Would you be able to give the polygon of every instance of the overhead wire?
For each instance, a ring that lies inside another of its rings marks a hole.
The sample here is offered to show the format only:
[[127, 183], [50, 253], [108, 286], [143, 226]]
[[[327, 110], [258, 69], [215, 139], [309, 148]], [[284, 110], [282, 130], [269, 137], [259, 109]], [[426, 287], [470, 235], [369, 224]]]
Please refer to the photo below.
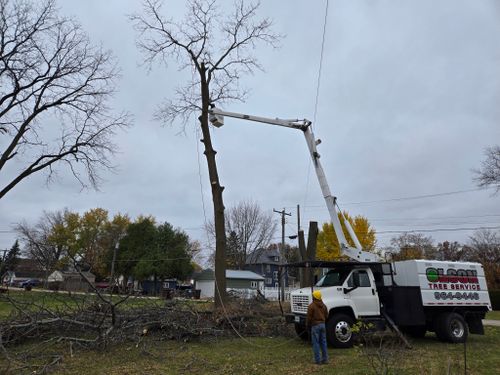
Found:
[[[457, 195], [462, 194], [474, 192], [490, 190], [492, 187], [482, 187], [480, 188], [476, 188], [460, 190], [444, 192], [428, 194], [412, 196], [404, 197], [399, 197], [391, 198], [376, 200], [365, 201], [349, 202], [343, 202], [343, 205], [359, 205], [379, 203], [396, 202], [412, 200], [424, 199], [445, 196]], [[305, 209], [310, 208], [325, 208], [325, 206], [321, 204], [315, 205], [305, 205], [301, 207]], [[284, 208], [289, 209], [293, 208], [293, 206], [287, 206]]]
[[[329, 0], [326, 0], [324, 16], [323, 24], [322, 39], [320, 51], [320, 54], [316, 87], [315, 104], [314, 102], [313, 122], [310, 127], [316, 124], [317, 115], [320, 92], [320, 87], [324, 54], [326, 36], [327, 22], [328, 18]], [[312, 161], [309, 159], [306, 181], [306, 185], [304, 197], [304, 204], [307, 204], [307, 199], [310, 179], [311, 169], [311, 165]]]
[[377, 234], [387, 234], [410, 233], [421, 233], [444, 232], [450, 232], [465, 231], [488, 230], [500, 229], [500, 225], [496, 226], [491, 226], [469, 227], [447, 228], [424, 229], [404, 230], [395, 230], [377, 231]]

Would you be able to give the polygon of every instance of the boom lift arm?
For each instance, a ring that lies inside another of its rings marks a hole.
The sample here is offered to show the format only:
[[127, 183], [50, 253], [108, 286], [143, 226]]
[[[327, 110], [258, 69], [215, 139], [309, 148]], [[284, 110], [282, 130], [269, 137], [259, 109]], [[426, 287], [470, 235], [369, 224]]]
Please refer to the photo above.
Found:
[[[286, 127], [301, 130], [305, 137], [322, 193], [326, 203], [335, 232], [337, 236], [342, 254], [353, 260], [361, 262], [377, 262], [381, 259], [375, 254], [363, 250], [361, 245], [353, 229], [348, 220], [346, 220], [341, 211], [337, 209], [336, 197], [332, 196], [323, 168], [320, 161], [320, 156], [317, 150], [316, 146], [320, 144], [321, 140], [316, 140], [311, 128], [311, 121], [305, 119], [301, 120], [297, 119], [286, 120], [277, 118], [274, 119], [224, 111], [214, 107], [210, 111], [210, 122], [217, 127], [221, 127], [224, 123], [224, 117], [228, 117]], [[339, 212], [355, 247], [351, 247], [347, 241], [338, 216]]]

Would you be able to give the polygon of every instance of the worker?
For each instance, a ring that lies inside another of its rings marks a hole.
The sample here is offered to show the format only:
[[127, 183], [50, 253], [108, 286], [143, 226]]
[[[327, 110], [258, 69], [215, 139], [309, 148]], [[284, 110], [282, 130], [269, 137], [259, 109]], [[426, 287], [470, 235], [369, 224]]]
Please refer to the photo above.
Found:
[[312, 293], [313, 301], [308, 307], [306, 324], [310, 329], [311, 333], [314, 357], [315, 364], [324, 364], [328, 363], [328, 358], [326, 338], [326, 330], [325, 323], [328, 316], [328, 311], [322, 300], [322, 296], [320, 290], [316, 290]]

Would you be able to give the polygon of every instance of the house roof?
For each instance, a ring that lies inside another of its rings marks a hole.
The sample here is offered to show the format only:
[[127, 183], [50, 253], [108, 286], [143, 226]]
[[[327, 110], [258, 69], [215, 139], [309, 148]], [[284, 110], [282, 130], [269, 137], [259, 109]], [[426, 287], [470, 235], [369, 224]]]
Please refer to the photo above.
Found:
[[[80, 273], [76, 272], [62, 271], [54, 271], [53, 274], [57, 272], [61, 274], [63, 277], [68, 278], [77, 278], [81, 277]], [[85, 277], [89, 279], [95, 278], [95, 275], [89, 272], [81, 272], [81, 274]]]
[[[279, 258], [280, 260], [280, 252], [276, 249], [257, 249], [247, 255], [246, 264], [275, 264], [279, 265], [280, 263]], [[277, 256], [278, 261], [274, 260]]]
[[[226, 270], [226, 279], [238, 279], [258, 281], [264, 280], [265, 278], [251, 271], [243, 270]], [[193, 277], [194, 279], [199, 281], [204, 280], [214, 280], [215, 278], [214, 271], [210, 269], [207, 269], [198, 274]]]
[[43, 271], [39, 271], [33, 270], [35, 271], [17, 271], [13, 272], [16, 278], [34, 278], [38, 279], [39, 278], [44, 278], [46, 275], [47, 274]]

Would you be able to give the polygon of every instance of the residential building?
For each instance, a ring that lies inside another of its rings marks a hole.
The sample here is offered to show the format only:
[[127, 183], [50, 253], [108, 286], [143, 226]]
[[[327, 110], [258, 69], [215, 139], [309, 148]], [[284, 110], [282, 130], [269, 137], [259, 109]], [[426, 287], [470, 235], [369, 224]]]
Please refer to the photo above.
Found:
[[[274, 248], [270, 249], [258, 249], [247, 255], [247, 257], [245, 269], [252, 271], [260, 275], [264, 278], [264, 286], [268, 288], [273, 287], [277, 287], [280, 285], [279, 280], [279, 270], [281, 262], [281, 257], [279, 251]], [[285, 268], [283, 268], [283, 278], [284, 286], [288, 288], [288, 279]]]
[[[263, 277], [253, 272], [246, 270], [226, 270], [226, 290], [231, 291], [239, 292], [246, 297], [254, 296], [257, 295], [257, 291], [262, 289], [264, 280]], [[200, 296], [203, 298], [213, 298], [215, 289], [215, 275], [213, 270], [209, 269], [194, 275], [193, 278], [195, 285], [195, 289], [200, 290]]]

